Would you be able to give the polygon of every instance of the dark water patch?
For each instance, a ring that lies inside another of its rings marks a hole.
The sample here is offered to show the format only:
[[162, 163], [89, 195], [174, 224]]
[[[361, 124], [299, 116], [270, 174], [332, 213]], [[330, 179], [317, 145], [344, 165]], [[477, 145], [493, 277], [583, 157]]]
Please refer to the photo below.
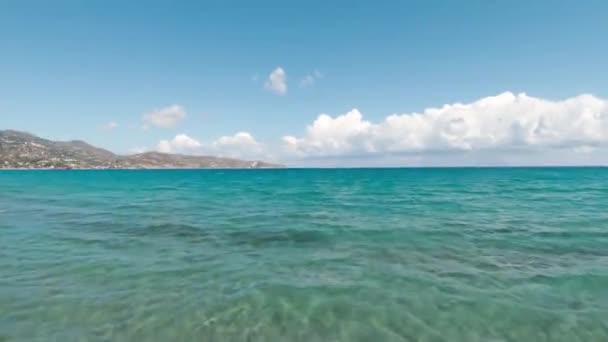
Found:
[[58, 239], [63, 243], [70, 245], [76, 248], [86, 248], [92, 246], [98, 246], [102, 248], [109, 249], [117, 249], [126, 247], [131, 245], [131, 242], [124, 241], [118, 236], [98, 234], [90, 234], [82, 233], [80, 234], [57, 234]]
[[241, 244], [245, 245], [258, 246], [262, 247], [268, 245], [286, 244], [290, 246], [326, 244], [331, 241], [329, 236], [324, 232], [316, 230], [281, 230], [277, 231], [264, 231], [260, 232], [252, 231], [238, 231], [228, 233], [228, 237], [236, 244]]
[[156, 186], [152, 186], [146, 189], [147, 192], [153, 192], [155, 193], [161, 191], [174, 191], [179, 190], [183, 188], [178, 185], [158, 185]]
[[533, 231], [532, 235], [537, 236], [544, 239], [552, 239], [562, 241], [565, 239], [577, 240], [578, 239], [608, 239], [608, 229], [600, 231], [596, 230], [578, 229], [574, 228], [571, 230], [542, 231], [534, 232]]
[[130, 227], [129, 232], [132, 234], [144, 237], [169, 237], [183, 240], [185, 242], [200, 242], [210, 238], [214, 235], [206, 229], [204, 224], [198, 225], [182, 223], [170, 223], [167, 222], [163, 223], [151, 223], [139, 226]]

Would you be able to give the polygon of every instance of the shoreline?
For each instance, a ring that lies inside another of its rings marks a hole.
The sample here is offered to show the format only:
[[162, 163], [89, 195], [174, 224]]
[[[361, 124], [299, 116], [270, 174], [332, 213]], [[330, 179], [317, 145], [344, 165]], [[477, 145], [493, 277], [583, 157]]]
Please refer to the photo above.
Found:
[[608, 165], [523, 165], [519, 166], [373, 166], [351, 167], [291, 167], [287, 166], [281, 167], [262, 167], [258, 168], [252, 167], [161, 167], [139, 168], [0, 168], [0, 172], [3, 171], [102, 171], [115, 170], [119, 171], [134, 170], [202, 170], [297, 170], [355, 170], [359, 169], [363, 170], [367, 169], [371, 170], [378, 169], [378, 170], [385, 169], [564, 169], [569, 168], [573, 169], [580, 168], [597, 168], [599, 169], [608, 168]]
[[262, 168], [242, 167], [210, 167], [192, 168], [186, 167], [182, 168], [176, 167], [168, 167], [166, 168], [0, 168], [0, 171], [104, 171], [115, 170], [119, 171], [132, 170], [269, 170], [284, 169], [288, 169], [288, 167], [266, 167]]

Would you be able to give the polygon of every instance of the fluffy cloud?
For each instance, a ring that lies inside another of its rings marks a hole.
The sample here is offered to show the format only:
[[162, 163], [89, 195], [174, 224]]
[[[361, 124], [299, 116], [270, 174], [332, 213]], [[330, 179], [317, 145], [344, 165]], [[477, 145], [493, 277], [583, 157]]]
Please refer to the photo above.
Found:
[[608, 101], [589, 95], [582, 95], [560, 101], [554, 101], [507, 92], [496, 96], [487, 97], [468, 104], [457, 103], [437, 108], [429, 108], [420, 113], [394, 114], [377, 123], [364, 120], [362, 114], [356, 109], [335, 118], [322, 113], [307, 129], [303, 137], [286, 136], [282, 139], [287, 150], [301, 157], [377, 155], [408, 153], [462, 152], [508, 150], [528, 151], [532, 150], [565, 149], [588, 151], [608, 143]]
[[322, 78], [323, 78], [323, 74], [318, 70], [315, 70], [315, 71], [307, 75], [300, 80], [300, 87], [309, 87], [315, 84], [316, 81]]
[[163, 152], [231, 157], [245, 159], [259, 159], [285, 162], [291, 165], [320, 166], [390, 166], [416, 165], [425, 166], [466, 165], [559, 165], [608, 164], [608, 101], [591, 95], [581, 95], [563, 100], [551, 100], [507, 92], [498, 95], [484, 98], [466, 104], [456, 103], [412, 113], [393, 114], [377, 121], [367, 120], [357, 108], [339, 116], [319, 115], [300, 136], [284, 136], [280, 144], [264, 144], [257, 141], [249, 132], [239, 132], [233, 135], [222, 136], [215, 140], [199, 141], [185, 134], [178, 134], [173, 139], [160, 141], [154, 149]]
[[149, 150], [145, 147], [139, 146], [135, 146], [137, 147], [130, 148], [128, 151], [129, 154], [140, 154], [148, 151]]
[[231, 136], [222, 136], [214, 143], [218, 146], [224, 146], [245, 145], [253, 145], [257, 144], [257, 143], [251, 134], [247, 132], [239, 132]]
[[162, 128], [170, 128], [174, 127], [181, 121], [186, 117], [186, 112], [182, 106], [177, 105], [173, 105], [143, 115], [143, 120], [146, 128], [149, 124], [150, 125]]
[[115, 121], [110, 121], [100, 126], [99, 128], [104, 131], [109, 131], [113, 130], [119, 126]]
[[200, 142], [192, 138], [185, 134], [178, 134], [171, 140], [161, 140], [157, 147], [157, 151], [165, 153], [187, 153], [194, 152], [203, 145]]
[[155, 148], [156, 151], [166, 153], [177, 153], [197, 155], [212, 155], [224, 157], [241, 158], [247, 159], [264, 157], [268, 156], [263, 145], [256, 141], [256, 140], [249, 132], [239, 132], [233, 135], [223, 136], [211, 142], [201, 142], [185, 134], [179, 134], [170, 140], [161, 140]]
[[279, 95], [285, 95], [287, 92], [287, 79], [286, 74], [283, 68], [277, 67], [269, 76], [265, 84], [265, 88], [269, 90], [274, 92]]
[[231, 136], [222, 136], [211, 144], [210, 152], [214, 152], [219, 155], [237, 158], [250, 158], [262, 156], [265, 152], [264, 146], [255, 140], [255, 139], [249, 132], [239, 132]]

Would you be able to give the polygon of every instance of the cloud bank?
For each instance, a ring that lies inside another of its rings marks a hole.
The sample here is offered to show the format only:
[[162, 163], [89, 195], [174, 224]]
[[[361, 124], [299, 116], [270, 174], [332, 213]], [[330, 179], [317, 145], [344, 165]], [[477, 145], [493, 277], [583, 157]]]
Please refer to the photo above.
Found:
[[245, 159], [260, 159], [283, 162], [289, 165], [316, 166], [445, 166], [468, 165], [587, 165], [608, 164], [608, 101], [594, 96], [585, 94], [561, 100], [552, 100], [507, 92], [494, 96], [487, 97], [465, 104], [461, 103], [447, 104], [438, 108], [429, 108], [419, 112], [389, 115], [378, 121], [367, 120], [357, 108], [337, 116], [321, 114], [309, 124], [301, 135], [288, 135], [267, 144], [257, 141], [251, 133], [243, 131], [208, 141], [199, 141], [185, 134], [178, 134], [173, 139], [163, 140], [153, 149], [163, 152], [221, 156]]
[[175, 127], [178, 123], [184, 119], [187, 115], [185, 110], [182, 106], [178, 105], [174, 105], [144, 114], [143, 117], [144, 125], [149, 125], [161, 128], [171, 128]]
[[457, 103], [437, 108], [430, 108], [418, 113], [394, 114], [377, 123], [364, 120], [359, 110], [354, 109], [347, 113], [333, 117], [326, 114], [319, 115], [315, 121], [307, 127], [305, 134], [300, 137], [286, 136], [282, 139], [287, 152], [300, 158], [317, 157], [362, 156], [411, 153], [416, 154], [503, 151], [534, 151], [554, 149], [567, 149], [587, 153], [608, 143], [608, 102], [591, 95], [582, 95], [559, 101], [555, 101], [532, 97], [524, 94], [506, 92], [495, 96], [487, 97], [468, 104]]

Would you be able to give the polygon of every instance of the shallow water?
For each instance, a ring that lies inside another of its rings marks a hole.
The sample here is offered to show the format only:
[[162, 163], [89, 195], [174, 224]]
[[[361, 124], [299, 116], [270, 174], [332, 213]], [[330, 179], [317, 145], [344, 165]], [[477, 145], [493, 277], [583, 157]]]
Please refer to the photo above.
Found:
[[521, 169], [364, 169], [342, 170], [18, 171], [0, 172], [0, 341], [485, 341], [608, 341], [608, 168]]

